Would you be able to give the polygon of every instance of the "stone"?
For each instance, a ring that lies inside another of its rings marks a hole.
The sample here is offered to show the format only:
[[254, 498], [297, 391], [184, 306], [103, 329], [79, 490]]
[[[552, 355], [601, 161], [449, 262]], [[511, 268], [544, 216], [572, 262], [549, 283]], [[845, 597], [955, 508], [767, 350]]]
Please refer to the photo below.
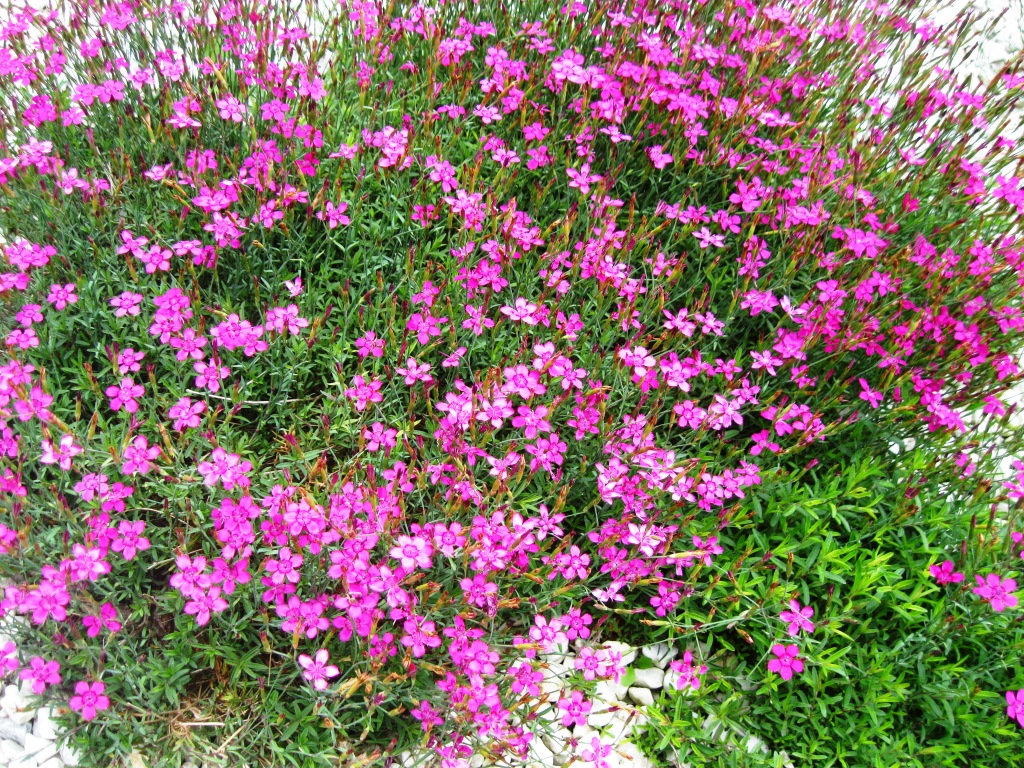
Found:
[[7, 718], [0, 718], [0, 739], [5, 739], [14, 741], [21, 745], [24, 745], [27, 730], [25, 726], [17, 724]]
[[665, 674], [662, 670], [656, 667], [644, 669], [634, 669], [634, 686], [650, 689], [659, 689], [663, 687]]
[[593, 728], [600, 730], [608, 726], [613, 720], [617, 712], [615, 709], [603, 708], [600, 709], [595, 705], [591, 712], [587, 717], [587, 723]]
[[34, 710], [26, 706], [26, 708], [18, 710], [10, 714], [9, 717], [11, 721], [19, 725], [26, 725], [31, 722], [34, 716]]
[[9, 764], [9, 768], [38, 768], [38, 764], [34, 757], [26, 753], [20, 757], [12, 760]]
[[761, 752], [768, 752], [767, 746], [763, 740], [754, 735], [748, 735], [745, 742], [745, 747], [748, 753]]
[[565, 679], [569, 673], [569, 669], [565, 666], [561, 664], [553, 663], [541, 669], [543, 677], [539, 685], [542, 694], [557, 694], [565, 687]]
[[54, 719], [54, 708], [47, 706], [36, 710], [32, 732], [37, 736], [44, 739], [55, 741], [59, 734], [59, 729]]
[[3, 694], [0, 698], [0, 710], [16, 724], [23, 725], [31, 721], [34, 715], [30, 702], [18, 686], [10, 684], [5, 687]]
[[572, 735], [575, 740], [589, 744], [590, 739], [594, 736], [598, 735], [597, 731], [588, 723], [584, 723], [586, 724], [574, 726]]
[[678, 651], [676, 647], [665, 642], [661, 642], [651, 646], [645, 646], [642, 650], [642, 654], [653, 662], [657, 668], [664, 670], [670, 662], [678, 655]]
[[633, 744], [628, 742], [617, 746], [615, 750], [623, 760], [622, 764], [634, 768], [656, 768], [653, 762], [639, 751], [640, 750]]
[[643, 687], [632, 687], [628, 689], [628, 695], [630, 699], [638, 705], [643, 706], [648, 706], [653, 705], [654, 701], [653, 695], [650, 689]]
[[2, 696], [0, 696], [0, 708], [8, 717], [12, 712], [16, 711], [25, 704], [24, 699], [16, 685], [8, 684], [4, 689]]
[[38, 768], [64, 768], [64, 765], [61, 760], [57, 757], [53, 757], [38, 765]]
[[547, 734], [542, 734], [540, 737], [540, 741], [548, 752], [553, 756], [563, 751], [566, 745], [560, 743], [553, 737]]
[[64, 745], [59, 750], [59, 755], [60, 759], [67, 768], [75, 768], [80, 764], [81, 760], [79, 751], [74, 747], [70, 745]]
[[607, 641], [602, 645], [609, 650], [619, 652], [622, 656], [622, 665], [627, 666], [635, 660], [636, 656], [636, 650], [630, 646], [624, 643], [616, 641]]
[[27, 733], [24, 746], [27, 755], [30, 756], [38, 763], [44, 762], [52, 757], [56, 757], [58, 751], [55, 743], [46, 739], [41, 738], [31, 733]]
[[553, 764], [554, 758], [554, 754], [545, 744], [542, 737], [535, 735], [528, 745], [528, 761], [540, 766], [549, 766]]
[[563, 665], [561, 666], [573, 667], [575, 655], [568, 652], [570, 647], [565, 644], [554, 644], [552, 653], [543, 653], [539, 654], [539, 660], [548, 664]]
[[595, 687], [595, 693], [596, 697], [609, 702], [622, 701], [626, 698], [627, 687], [611, 680], [600, 680]]
[[24, 746], [9, 740], [0, 740], [0, 756], [8, 762], [21, 757], [25, 754], [25, 750]]
[[607, 725], [603, 729], [603, 734], [604, 738], [607, 743], [617, 744], [629, 738], [633, 731], [633, 720], [628, 712], [620, 710], [615, 712]]

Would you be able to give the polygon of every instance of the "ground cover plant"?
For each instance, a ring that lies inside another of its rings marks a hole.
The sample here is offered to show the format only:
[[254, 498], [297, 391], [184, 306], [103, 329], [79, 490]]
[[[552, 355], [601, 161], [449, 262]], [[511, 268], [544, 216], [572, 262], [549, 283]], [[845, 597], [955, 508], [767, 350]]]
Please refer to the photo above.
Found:
[[[385, 765], [404, 749], [444, 767], [522, 763], [539, 734], [582, 723], [600, 701], [595, 686], [626, 674], [612, 641], [673, 644], [672, 685], [649, 710], [643, 748], [657, 760], [722, 765], [845, 765], [1015, 765], [1024, 763], [1024, 640], [1016, 581], [1023, 567], [1024, 446], [1005, 393], [1021, 380], [1024, 188], [1020, 134], [1021, 57], [983, 84], [956, 75], [981, 28], [966, 16], [940, 28], [921, 4], [731, 1], [517, 3], [74, 2], [46, 11], [10, 8], [0, 33], [0, 229], [6, 266], [0, 275], [3, 601], [3, 667], [55, 706], [85, 765], [110, 766], [137, 754], [170, 766], [195, 753], [221, 765]], [[577, 765], [608, 765], [612, 744], [575, 744]], [[548, 662], [572, 643], [578, 668], [552, 682]], [[714, 732], [756, 734], [767, 751], [749, 753]]]

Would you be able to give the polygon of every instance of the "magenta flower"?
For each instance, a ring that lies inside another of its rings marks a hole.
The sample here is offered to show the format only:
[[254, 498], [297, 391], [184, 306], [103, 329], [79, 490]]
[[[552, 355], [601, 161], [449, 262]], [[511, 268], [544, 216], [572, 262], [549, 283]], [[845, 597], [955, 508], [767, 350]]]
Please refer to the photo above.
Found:
[[222, 589], [217, 586], [211, 586], [208, 592], [193, 593], [191, 600], [187, 602], [184, 608], [184, 613], [196, 616], [197, 624], [203, 626], [209, 622], [211, 613], [218, 613], [227, 609], [228, 603], [221, 595]]
[[414, 571], [417, 567], [428, 571], [432, 565], [433, 545], [425, 538], [402, 535], [397, 538], [394, 546], [389, 551], [390, 556], [401, 562], [402, 568], [409, 572]]
[[96, 616], [89, 615], [82, 618], [82, 624], [87, 628], [87, 637], [95, 637], [99, 635], [101, 630], [105, 628], [113, 634], [120, 630], [123, 625], [117, 619], [117, 612], [115, 607], [111, 603], [107, 602], [101, 606], [100, 615]]
[[150, 541], [142, 535], [145, 531], [146, 525], [145, 521], [128, 521], [122, 520], [116, 529], [111, 528], [114, 537], [110, 545], [111, 549], [122, 554], [125, 560], [132, 560], [139, 551], [150, 549]]
[[975, 577], [978, 584], [972, 591], [985, 601], [990, 603], [994, 612], [1001, 612], [1006, 609], [1016, 607], [1019, 599], [1011, 593], [1017, 588], [1016, 580], [1009, 578], [1003, 579], [996, 574], [988, 574], [984, 579], [977, 573]]
[[298, 583], [301, 577], [301, 569], [304, 559], [300, 553], [293, 554], [288, 547], [279, 549], [278, 559], [268, 559], [265, 570], [270, 574], [271, 581], [275, 584], [281, 584], [287, 582], [294, 584]]
[[586, 722], [586, 717], [592, 708], [592, 704], [586, 700], [583, 693], [578, 690], [574, 690], [570, 698], [563, 698], [559, 700], [558, 706], [564, 713], [561, 719], [562, 726], [568, 727], [574, 725], [584, 725]]
[[75, 444], [73, 435], [64, 435], [56, 447], [52, 442], [44, 439], [42, 443], [42, 454], [39, 462], [46, 464], [56, 464], [65, 471], [71, 470], [73, 457], [82, 453], [84, 449]]
[[809, 620], [814, 614], [813, 608], [809, 606], [801, 607], [798, 601], [794, 599], [789, 601], [790, 610], [780, 612], [780, 619], [788, 623], [787, 633], [792, 637], [797, 636], [801, 630], [813, 633], [816, 626]]
[[149, 446], [148, 441], [145, 436], [139, 435], [133, 441], [123, 452], [122, 472], [126, 475], [147, 474], [151, 467], [151, 463], [160, 455], [161, 451], [158, 446]]
[[30, 660], [29, 666], [22, 669], [19, 675], [21, 680], [32, 680], [32, 692], [38, 695], [43, 693], [48, 685], [56, 685], [61, 683], [62, 679], [59, 673], [60, 665], [57, 661], [46, 661], [42, 657], [36, 656]]
[[13, 641], [7, 640], [0, 649], [0, 674], [18, 669], [20, 665], [17, 646]]
[[142, 397], [145, 392], [144, 386], [135, 384], [132, 378], [124, 376], [119, 385], [108, 387], [105, 391], [107, 396], [110, 400], [110, 406], [112, 410], [116, 411], [124, 407], [125, 411], [130, 414], [136, 413], [139, 407], [136, 398]]
[[183, 431], [188, 428], [197, 428], [201, 423], [202, 419], [202, 415], [206, 410], [206, 403], [200, 400], [194, 404], [189, 397], [181, 397], [176, 404], [169, 409], [168, 414], [170, 418], [175, 420], [173, 426], [176, 431]]
[[70, 283], [63, 286], [56, 284], [50, 285], [50, 291], [47, 297], [47, 301], [54, 306], [55, 309], [62, 310], [69, 304], [78, 302], [78, 296], [74, 293], [75, 285]]
[[383, 354], [385, 343], [383, 339], [377, 337], [375, 332], [369, 331], [362, 337], [355, 340], [358, 355], [361, 359], [370, 356], [381, 358]]
[[79, 681], [75, 686], [75, 694], [69, 699], [69, 705], [72, 710], [79, 712], [84, 720], [89, 721], [93, 720], [98, 712], [109, 709], [109, 700], [105, 693], [105, 684], [99, 681], [91, 683], [84, 681]]
[[804, 669], [803, 661], [798, 656], [799, 650], [796, 644], [783, 645], [775, 644], [771, 649], [776, 658], [770, 659], [767, 666], [769, 671], [778, 673], [782, 679], [787, 681], [791, 679], [794, 673], [801, 673]]
[[963, 581], [964, 573], [955, 571], [954, 563], [949, 559], [940, 564], [934, 564], [929, 567], [930, 572], [933, 578], [941, 585], [952, 583], [959, 583]]
[[141, 311], [140, 305], [144, 297], [140, 294], [129, 291], [124, 291], [120, 295], [110, 299], [110, 305], [115, 307], [115, 317], [123, 317], [126, 315], [138, 316]]
[[328, 679], [336, 677], [341, 673], [337, 666], [328, 664], [329, 656], [327, 649], [320, 649], [311, 657], [303, 654], [298, 656], [298, 663], [303, 669], [303, 678], [312, 683], [314, 690], [323, 691], [328, 687]]
[[1024, 729], [1024, 689], [1020, 689], [1015, 693], [1012, 691], [1007, 691], [1005, 695], [1008, 706], [1006, 711], [1011, 720], [1016, 720], [1019, 725]]

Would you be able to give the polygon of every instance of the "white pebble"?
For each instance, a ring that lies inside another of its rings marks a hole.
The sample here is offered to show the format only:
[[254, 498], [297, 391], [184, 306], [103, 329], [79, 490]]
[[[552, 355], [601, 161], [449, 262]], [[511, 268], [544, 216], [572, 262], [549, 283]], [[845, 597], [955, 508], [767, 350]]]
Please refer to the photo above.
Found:
[[542, 737], [535, 734], [529, 745], [528, 759], [534, 763], [541, 766], [550, 766], [553, 762], [554, 754], [545, 744]]
[[80, 763], [80, 753], [75, 747], [66, 744], [60, 748], [59, 753], [60, 760], [69, 768], [76, 768]]
[[54, 711], [52, 707], [47, 706], [36, 710], [35, 719], [33, 726], [33, 734], [41, 738], [53, 741], [57, 739], [59, 732], [57, 724], [53, 719]]
[[627, 687], [611, 680], [602, 680], [597, 683], [595, 687], [596, 698], [609, 702], [618, 701], [623, 701], [626, 695]]
[[631, 687], [628, 691], [629, 698], [638, 705], [645, 706], [653, 705], [654, 701], [653, 695], [650, 689], [642, 687]]
[[0, 741], [0, 758], [8, 762], [24, 755], [25, 751], [23, 746], [13, 741], [4, 739]]
[[617, 746], [616, 751], [622, 760], [621, 765], [628, 766], [631, 768], [655, 768], [654, 764], [645, 756], [640, 751], [633, 743], [625, 743]]
[[5, 739], [17, 742], [19, 744], [24, 745], [25, 737], [27, 730], [25, 726], [16, 724], [7, 717], [0, 717], [0, 739]]
[[11, 712], [16, 711], [24, 705], [24, 698], [16, 685], [8, 684], [4, 689], [2, 696], [0, 696], [0, 709], [9, 716]]
[[678, 654], [676, 647], [664, 642], [649, 646], [645, 646], [642, 650], [643, 655], [652, 660], [656, 667], [663, 670]]
[[656, 667], [644, 669], [634, 669], [634, 686], [650, 689], [658, 689], [663, 687], [665, 673]]
[[64, 768], [64, 765], [61, 760], [57, 757], [51, 757], [51, 758], [42, 763], [39, 764], [38, 768]]
[[37, 763], [44, 762], [52, 757], [57, 757], [57, 747], [52, 741], [38, 737], [32, 733], [27, 733], [24, 746], [27, 755], [31, 756]]

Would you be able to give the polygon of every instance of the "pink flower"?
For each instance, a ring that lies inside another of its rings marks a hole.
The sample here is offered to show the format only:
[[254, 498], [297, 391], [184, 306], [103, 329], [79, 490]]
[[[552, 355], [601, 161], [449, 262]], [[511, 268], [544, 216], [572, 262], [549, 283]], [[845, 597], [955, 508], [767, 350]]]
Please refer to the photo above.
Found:
[[74, 292], [75, 288], [75, 284], [69, 283], [63, 286], [56, 284], [50, 285], [50, 291], [46, 300], [58, 310], [62, 310], [69, 304], [77, 303], [78, 297]]
[[687, 688], [694, 690], [699, 689], [701, 682], [699, 676], [707, 672], [707, 665], [694, 666], [692, 652], [686, 649], [681, 660], [672, 661], [669, 666], [672, 671], [676, 673], [674, 683], [676, 688], [680, 690]]
[[326, 649], [320, 649], [311, 657], [307, 655], [299, 655], [298, 662], [303, 670], [303, 678], [312, 683], [314, 690], [323, 691], [328, 687], [328, 679], [336, 677], [341, 673], [337, 666], [328, 664], [329, 654]]
[[84, 720], [89, 721], [93, 720], [98, 712], [109, 709], [109, 700], [105, 694], [105, 684], [99, 681], [91, 683], [84, 681], [79, 681], [75, 686], [75, 694], [69, 699], [69, 705], [72, 710], [79, 712]]
[[0, 649], [0, 674], [18, 669], [20, 663], [17, 655], [18, 651], [16, 644], [8, 639]]
[[586, 715], [592, 710], [592, 704], [586, 700], [583, 693], [578, 690], [574, 690], [570, 698], [563, 698], [559, 700], [558, 706], [564, 713], [561, 720], [562, 725], [569, 728], [573, 725], [586, 725]]
[[940, 564], [934, 564], [929, 567], [930, 572], [933, 578], [941, 585], [952, 583], [959, 583], [963, 581], [964, 575], [962, 572], [956, 572], [954, 568], [954, 564], [951, 560], [947, 560]]
[[1018, 599], [1012, 593], [1017, 587], [1016, 581], [1011, 578], [1002, 579], [996, 574], [988, 574], [984, 579], [977, 573], [975, 577], [978, 584], [972, 591], [985, 601], [990, 603], [994, 612], [1001, 612], [1007, 608], [1017, 607]]
[[413, 386], [418, 380], [429, 384], [434, 380], [430, 374], [431, 366], [425, 363], [421, 365], [413, 358], [408, 358], [404, 368], [400, 366], [396, 367], [396, 373], [404, 377], [404, 383], [408, 386]]
[[32, 680], [32, 692], [38, 695], [43, 693], [48, 685], [60, 684], [62, 679], [59, 673], [60, 666], [57, 661], [46, 661], [42, 657], [36, 656], [31, 659], [28, 667], [22, 669], [19, 675], [21, 680]]
[[125, 560], [132, 560], [139, 551], [150, 549], [150, 543], [148, 539], [142, 536], [147, 524], [143, 521], [126, 521], [122, 520], [116, 529], [115, 536], [110, 545], [111, 549], [122, 554]]
[[100, 616], [83, 616], [82, 623], [87, 628], [87, 637], [96, 637], [104, 627], [113, 634], [120, 630], [122, 625], [117, 619], [117, 612], [115, 607], [111, 603], [107, 602], [101, 606]]
[[136, 398], [142, 397], [145, 392], [144, 386], [135, 384], [131, 377], [124, 377], [119, 385], [108, 387], [105, 391], [107, 396], [110, 400], [110, 406], [112, 410], [116, 411], [124, 407], [125, 411], [130, 414], [136, 413], [139, 406]]
[[433, 548], [430, 542], [422, 538], [403, 535], [398, 537], [395, 545], [391, 549], [389, 553], [392, 557], [400, 561], [403, 569], [410, 573], [418, 567], [426, 570], [431, 569]]
[[804, 669], [803, 661], [798, 656], [799, 650], [796, 644], [783, 645], [779, 644], [774, 644], [771, 649], [776, 658], [770, 659], [767, 666], [769, 671], [778, 673], [786, 681], [790, 680], [794, 673], [801, 673]]
[[371, 378], [365, 378], [359, 374], [353, 377], [353, 386], [345, 390], [345, 396], [354, 401], [354, 406], [358, 412], [364, 411], [370, 403], [378, 403], [383, 401], [383, 397], [380, 392], [384, 382]]
[[577, 188], [584, 195], [589, 194], [591, 186], [602, 180], [603, 176], [590, 174], [591, 169], [589, 163], [584, 163], [578, 172], [575, 168], [568, 168], [566, 174], [570, 180], [568, 184], [569, 188]]
[[66, 471], [71, 469], [73, 457], [82, 453], [84, 449], [76, 444], [72, 435], [64, 435], [59, 442], [58, 446], [54, 446], [50, 440], [42, 440], [42, 455], [39, 462], [46, 464], [56, 464], [62, 469]]
[[184, 613], [196, 616], [197, 624], [202, 626], [208, 623], [211, 613], [224, 611], [228, 606], [228, 602], [221, 597], [221, 588], [217, 586], [212, 586], [207, 593], [199, 592], [193, 594], [193, 598], [184, 606]]
[[789, 606], [791, 610], [780, 612], [780, 619], [788, 623], [787, 633], [792, 637], [797, 636], [801, 630], [813, 633], [815, 628], [814, 624], [809, 620], [814, 614], [813, 608], [809, 606], [801, 607], [798, 601], [794, 599], [789, 601]]
[[115, 317], [122, 317], [126, 315], [136, 316], [140, 314], [140, 305], [144, 297], [140, 294], [129, 291], [124, 291], [118, 296], [110, 299], [110, 305], [115, 308]]
[[362, 337], [355, 340], [359, 358], [364, 358], [371, 355], [377, 358], [382, 357], [385, 344], [384, 340], [377, 337], [374, 331], [369, 331]]
[[278, 558], [267, 560], [266, 570], [270, 575], [271, 581], [276, 584], [287, 582], [294, 584], [298, 583], [301, 577], [301, 568], [305, 558], [300, 554], [293, 554], [288, 547], [279, 549]]
[[122, 472], [126, 475], [147, 474], [151, 468], [151, 464], [162, 452], [158, 446], [149, 446], [148, 441], [145, 436], [139, 435], [133, 441], [124, 451], [122, 457]]
[[1016, 720], [1021, 727], [1024, 727], [1024, 689], [1020, 689], [1015, 693], [1012, 691], [1007, 691], [1005, 695], [1008, 706], [1006, 711], [1011, 720]]
[[200, 401], [193, 403], [189, 397], [181, 397], [176, 404], [169, 409], [168, 414], [170, 418], [175, 420], [173, 426], [175, 430], [180, 432], [187, 428], [195, 428], [200, 425], [202, 419], [201, 415], [206, 409], [206, 405], [204, 401]]

